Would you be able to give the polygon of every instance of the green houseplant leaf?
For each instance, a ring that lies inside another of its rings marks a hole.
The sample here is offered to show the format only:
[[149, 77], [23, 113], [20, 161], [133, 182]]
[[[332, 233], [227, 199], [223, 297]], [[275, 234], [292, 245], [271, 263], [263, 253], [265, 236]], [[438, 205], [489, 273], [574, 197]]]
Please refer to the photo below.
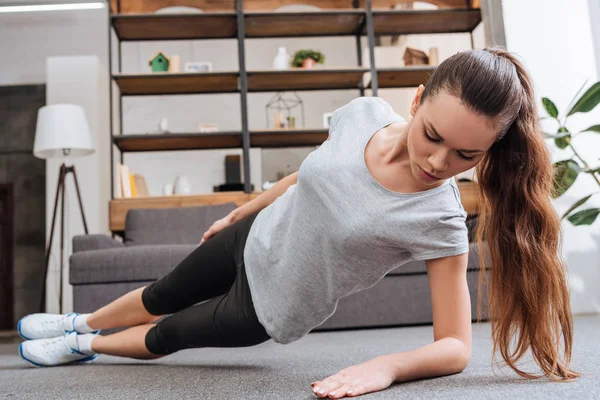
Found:
[[572, 224], [576, 226], [585, 225], [591, 225], [595, 221], [597, 217], [600, 213], [600, 208], [592, 208], [590, 209], [586, 209], [578, 212], [570, 216], [568, 219]]
[[572, 186], [576, 179], [581, 169], [577, 163], [573, 160], [562, 160], [554, 164], [554, 181], [552, 197], [557, 198], [563, 194]]
[[568, 129], [564, 127], [560, 127], [558, 131], [556, 136], [554, 137], [556, 146], [560, 148], [561, 149], [565, 149], [571, 142], [571, 134], [568, 130]]
[[543, 97], [542, 100], [543, 105], [546, 111], [550, 117], [554, 118], [558, 118], [558, 109], [554, 103], [549, 98]]
[[579, 99], [571, 109], [568, 114], [569, 116], [578, 112], [588, 112], [595, 108], [600, 102], [600, 82], [597, 82], [589, 88]]
[[581, 199], [575, 203], [565, 212], [561, 218], [562, 219], [564, 219], [566, 217], [573, 211], [577, 208], [584, 204], [587, 200], [592, 197], [592, 194], [589, 195]]
[[596, 125], [591, 126], [581, 132], [586, 132], [590, 131], [593, 132], [600, 133], [600, 124]]

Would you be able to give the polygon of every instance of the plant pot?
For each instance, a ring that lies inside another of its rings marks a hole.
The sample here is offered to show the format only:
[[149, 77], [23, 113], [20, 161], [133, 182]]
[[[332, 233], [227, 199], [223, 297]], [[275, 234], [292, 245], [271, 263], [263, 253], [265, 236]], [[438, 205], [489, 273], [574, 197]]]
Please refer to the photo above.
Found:
[[306, 69], [310, 69], [314, 68], [315, 64], [316, 63], [314, 59], [310, 58], [308, 58], [304, 60], [303, 59], [302, 68]]

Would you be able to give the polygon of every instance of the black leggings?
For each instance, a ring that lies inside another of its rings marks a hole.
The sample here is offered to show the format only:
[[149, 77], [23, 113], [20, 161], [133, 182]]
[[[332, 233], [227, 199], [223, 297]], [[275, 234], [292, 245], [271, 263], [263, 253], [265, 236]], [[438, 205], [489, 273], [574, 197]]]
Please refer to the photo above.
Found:
[[147, 311], [155, 316], [173, 314], [161, 320], [147, 332], [145, 345], [152, 354], [166, 355], [183, 349], [205, 347], [245, 347], [257, 345], [270, 339], [264, 328], [258, 320], [253, 305], [247, 280], [243, 256], [244, 247], [248, 233], [257, 213], [250, 216], [231, 225], [215, 235], [198, 247], [169, 273], [145, 288], [142, 294], [142, 301]]

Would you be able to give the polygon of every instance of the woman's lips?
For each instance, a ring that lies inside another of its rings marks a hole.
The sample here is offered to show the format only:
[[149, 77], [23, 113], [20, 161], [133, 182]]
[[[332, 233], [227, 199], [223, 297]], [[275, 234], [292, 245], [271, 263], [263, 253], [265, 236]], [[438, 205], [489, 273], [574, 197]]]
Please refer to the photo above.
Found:
[[421, 170], [422, 177], [427, 180], [431, 181], [435, 181], [439, 179], [435, 176], [428, 173], [420, 167], [419, 167]]

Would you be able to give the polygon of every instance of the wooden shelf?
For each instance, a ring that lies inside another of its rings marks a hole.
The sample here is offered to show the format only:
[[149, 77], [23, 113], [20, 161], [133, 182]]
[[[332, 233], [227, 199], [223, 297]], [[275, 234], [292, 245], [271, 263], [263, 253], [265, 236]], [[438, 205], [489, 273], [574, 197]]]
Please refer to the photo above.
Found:
[[[220, 93], [239, 93], [238, 76], [238, 72], [210, 72], [208, 73], [156, 73], [134, 74], [117, 74], [113, 76], [121, 91], [122, 95], [128, 96], [135, 95], [164, 95], [187, 94]], [[355, 67], [341, 68], [321, 68], [309, 69], [295, 68], [287, 70], [266, 70], [248, 71], [248, 92], [256, 92], [322, 90], [334, 90], [357, 89], [365, 73], [370, 71], [366, 68]], [[392, 88], [415, 87], [425, 82], [430, 74], [434, 71], [435, 67], [425, 66], [411, 67], [378, 69], [379, 88]], [[367, 87], [371, 87], [370, 82]]]
[[247, 75], [248, 79], [248, 92], [261, 92], [294, 90], [298, 91], [305, 90], [327, 90], [358, 89], [363, 74], [369, 70], [365, 68], [350, 67], [346, 68], [320, 68], [309, 69], [295, 68], [284, 70], [275, 70], [249, 71]]
[[269, 148], [292, 147], [302, 147], [319, 146], [327, 139], [328, 135], [329, 129], [270, 129], [265, 130], [250, 130], [250, 143], [251, 147]]
[[243, 145], [242, 132], [221, 132], [217, 133], [192, 133], [188, 134], [184, 133], [160, 134], [130, 134], [114, 136], [114, 143], [123, 152], [173, 151], [184, 150], [228, 149], [229, 148], [241, 148]]
[[112, 23], [117, 35], [122, 41], [173, 40], [208, 39], [237, 38], [237, 24], [235, 12], [221, 12], [217, 13], [181, 14], [146, 14], [112, 15]]
[[112, 74], [121, 91], [121, 95], [158, 95], [181, 94], [225, 93], [239, 92], [238, 83], [239, 72], [224, 71], [222, 72], [188, 73], [179, 73], [159, 72], [136, 74]]
[[[471, 32], [482, 22], [481, 9], [441, 9], [439, 10], [413, 10], [409, 11], [387, 10], [374, 10], [373, 15], [374, 31], [376, 35], [426, 34], [437, 33], [446, 33]], [[363, 34], [367, 31], [365, 27]]]
[[[240, 131], [222, 132], [215, 133], [182, 133], [160, 134], [130, 134], [114, 136], [113, 141], [122, 152], [139, 152], [164, 151], [222, 149], [243, 148], [243, 135]], [[251, 147], [269, 148], [318, 146], [326, 140], [328, 135], [328, 129], [287, 129], [273, 130], [260, 130], [250, 131], [250, 143]]]
[[[383, 68], [377, 69], [378, 79], [378, 88], [399, 88], [416, 87], [421, 84], [424, 84], [435, 69], [435, 67], [429, 66], [416, 66], [412, 67], [392, 68]], [[371, 88], [371, 83], [370, 81], [366, 88]]]
[[200, 194], [186, 195], [157, 196], [130, 198], [116, 198], [109, 201], [109, 229], [113, 232], [120, 232], [124, 231], [127, 212], [131, 209], [142, 208], [166, 208], [181, 207], [198, 206], [218, 204], [233, 202], [240, 206], [259, 196], [260, 192], [248, 194], [241, 192], [223, 192], [221, 193]]
[[[118, 14], [111, 17], [116, 34], [122, 41], [221, 39], [237, 38], [237, 17], [235, 12], [212, 12], [193, 14]], [[334, 10], [295, 12], [244, 12], [244, 21], [247, 38], [308, 37], [345, 36], [367, 33], [364, 23], [366, 16], [364, 9], [340, 9]], [[376, 35], [419, 34], [438, 33], [470, 32], [482, 21], [480, 9], [455, 9], [423, 10], [373, 10], [374, 31]]]
[[292, 37], [339, 36], [355, 35], [361, 30], [362, 24], [366, 17], [364, 10], [349, 9], [345, 10], [306, 12], [246, 12], [244, 17], [246, 34], [246, 38]]
[[[223, 11], [236, 11], [236, 4], [234, 0], [188, 0], [175, 2], [162, 0], [110, 0], [110, 8], [113, 13], [147, 13], [154, 12], [167, 6], [176, 5], [196, 7], [206, 12]], [[248, 11], [261, 11], [269, 9], [277, 9], [285, 5], [294, 4], [299, 3], [294, 0], [245, 0], [243, 3], [243, 10]], [[434, 4], [441, 8], [462, 8], [466, 7], [479, 8], [481, 0], [427, 0], [427, 2]], [[323, 9], [344, 9], [349, 7], [353, 2], [346, 0], [310, 0], [305, 4], [310, 4]], [[372, 0], [372, 5], [373, 9], [388, 9], [403, 1], [393, 0]], [[365, 0], [358, 0], [358, 7], [365, 8]]]
[[[114, 232], [121, 232], [124, 230], [127, 211], [131, 209], [140, 208], [164, 208], [194, 206], [221, 204], [234, 201], [238, 207], [252, 200], [260, 195], [262, 191], [257, 191], [247, 194], [243, 192], [229, 192], [202, 194], [162, 196], [156, 196], [132, 198], [117, 198], [109, 201], [110, 223], [110, 230]], [[477, 187], [477, 183], [473, 182], [457, 182], [463, 206], [469, 215], [477, 214], [478, 210]]]

